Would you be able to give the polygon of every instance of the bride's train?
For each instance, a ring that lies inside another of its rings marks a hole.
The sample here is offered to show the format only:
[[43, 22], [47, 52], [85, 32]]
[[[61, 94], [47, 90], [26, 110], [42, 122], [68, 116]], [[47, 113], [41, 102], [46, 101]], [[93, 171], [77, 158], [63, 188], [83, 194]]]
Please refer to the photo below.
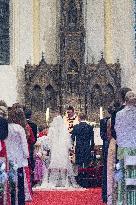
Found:
[[69, 173], [69, 171], [65, 169], [48, 169], [45, 175], [42, 183], [40, 187], [42, 189], [64, 189], [75, 188], [79, 188], [79, 187], [76, 182], [75, 177], [72, 173]]

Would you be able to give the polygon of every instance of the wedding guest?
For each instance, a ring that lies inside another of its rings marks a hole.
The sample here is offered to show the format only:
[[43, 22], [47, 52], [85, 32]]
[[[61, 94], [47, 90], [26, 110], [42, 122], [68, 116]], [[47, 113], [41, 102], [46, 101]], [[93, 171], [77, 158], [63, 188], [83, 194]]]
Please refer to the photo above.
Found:
[[130, 91], [126, 93], [125, 99], [126, 104], [125, 108], [118, 112], [117, 111], [115, 122], [115, 129], [117, 138], [118, 152], [117, 151], [120, 167], [120, 169], [123, 175], [118, 182], [118, 199], [117, 204], [122, 204], [120, 205], [126, 204], [136, 205], [136, 193], [135, 191], [133, 195], [131, 191], [126, 192], [125, 183], [125, 178], [126, 172], [130, 179], [131, 178], [136, 178], [136, 169], [134, 166], [133, 169], [127, 169], [124, 165], [124, 160], [126, 156], [136, 156], [136, 94], [132, 91]]
[[[7, 138], [8, 134], [8, 123], [6, 118], [7, 116], [7, 106], [5, 102], [1, 100], [0, 103], [0, 185], [2, 191], [0, 195], [0, 204], [3, 205], [11, 205], [11, 201], [10, 188], [9, 180], [7, 178], [7, 174], [9, 170], [9, 162], [7, 157], [7, 153], [5, 141], [3, 141]], [[2, 168], [3, 165], [5, 165], [5, 169]], [[1, 187], [2, 186], [4, 187]]]
[[116, 113], [121, 110], [124, 109], [126, 103], [125, 102], [125, 96], [128, 91], [131, 91], [131, 89], [127, 87], [122, 87], [119, 92], [119, 99], [121, 106], [116, 110], [117, 111], [113, 113], [111, 119], [111, 134], [114, 139], [116, 139], [116, 132], [114, 128], [115, 123]]
[[79, 124], [75, 125], [73, 128], [72, 134], [71, 137], [73, 141], [76, 145], [75, 150], [75, 163], [80, 167], [88, 167], [91, 160], [91, 150], [95, 149], [94, 148], [94, 136], [93, 127], [86, 122], [86, 115], [82, 113], [82, 114], [79, 115]]
[[32, 120], [32, 111], [30, 109], [24, 108], [24, 111], [27, 122], [31, 128], [32, 129], [35, 140], [31, 145], [30, 148], [30, 159], [32, 172], [31, 175], [31, 181], [33, 187], [34, 184], [34, 170], [35, 164], [33, 156], [34, 152], [34, 144], [36, 143], [37, 139], [37, 126]]
[[103, 157], [102, 156], [103, 162], [102, 178], [102, 198], [104, 203], [108, 202], [107, 201], [107, 161], [108, 151], [109, 143], [107, 135], [107, 123], [110, 117], [108, 116], [100, 120], [100, 134], [101, 138], [103, 141], [102, 149], [102, 153]]
[[[24, 125], [24, 121], [25, 122], [22, 116], [23, 114], [23, 110], [19, 108], [18, 108], [14, 105], [11, 109], [8, 114], [8, 122], [9, 120], [8, 129], [8, 136], [6, 140], [5, 139], [7, 149], [7, 153], [9, 160], [10, 160], [14, 163], [12, 164], [16, 164], [18, 168], [17, 171], [18, 180], [16, 185], [18, 189], [18, 194], [17, 192], [18, 198], [18, 203], [19, 205], [23, 205], [25, 204], [25, 200], [31, 200], [30, 178], [29, 173], [28, 162], [29, 154], [28, 147], [25, 129], [20, 125]], [[14, 200], [13, 205], [15, 202], [16, 198], [14, 195], [13, 200]], [[13, 151], [14, 149], [14, 153]]]
[[34, 155], [35, 162], [34, 175], [34, 179], [35, 183], [41, 183], [43, 179], [44, 174], [46, 169], [44, 160], [45, 158], [44, 154], [43, 153], [42, 146], [40, 142], [36, 142], [35, 146]]
[[[116, 156], [115, 158], [116, 152], [116, 140], [112, 137], [111, 132], [111, 117], [110, 117], [107, 122], [107, 137], [109, 141], [108, 155], [107, 160], [107, 205], [116, 205], [117, 197], [117, 183], [115, 182], [114, 175], [116, 160]], [[109, 106], [108, 111], [111, 116], [119, 109], [120, 105], [120, 103], [118, 102], [114, 102], [113, 104]]]

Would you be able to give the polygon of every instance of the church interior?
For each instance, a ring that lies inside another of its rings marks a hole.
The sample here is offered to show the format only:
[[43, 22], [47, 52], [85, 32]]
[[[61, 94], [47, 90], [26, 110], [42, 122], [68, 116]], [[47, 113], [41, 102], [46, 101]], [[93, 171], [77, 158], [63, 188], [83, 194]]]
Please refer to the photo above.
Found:
[[88, 121], [99, 123], [101, 107], [105, 115], [108, 107], [119, 95], [119, 89], [124, 86], [130, 87], [136, 93], [136, 0], [131, 0], [127, 1], [123, 0], [58, 0], [0, 0], [0, 98], [6, 102], [9, 107], [14, 103], [17, 102], [31, 109], [34, 114], [33, 119], [38, 125], [45, 123], [47, 109], [50, 108], [50, 114], [57, 108], [63, 115], [69, 105], [74, 107], [77, 113], [84, 112], [88, 117]]
[[[117, 95], [117, 91], [120, 86], [127, 86], [136, 91], [135, 76], [136, 78], [135, 60], [136, 56], [135, 19], [136, 2], [133, 0], [129, 1], [107, 0], [96, 1], [90, 0], [68, 0], [64, 1], [52, 0], [25, 0], [21, 1], [17, 0], [2, 0], [0, 5], [1, 7], [1, 60], [0, 64], [1, 70], [0, 80], [1, 98], [5, 100], [9, 106], [17, 101], [23, 103], [30, 103], [32, 96], [28, 97], [26, 90], [26, 85], [30, 92], [39, 93], [39, 97], [46, 96], [46, 93], [54, 92], [54, 96], [56, 103], [63, 111], [69, 102], [69, 100], [76, 105], [76, 109], [84, 109], [87, 114], [91, 108], [95, 111], [95, 107], [101, 106], [101, 102], [96, 102], [98, 93], [102, 96], [103, 102], [108, 100], [106, 98], [112, 98]], [[39, 109], [43, 110], [47, 107], [49, 102], [43, 101], [43, 105], [41, 104]], [[94, 98], [92, 93], [96, 93], [95, 102], [91, 99]], [[33, 75], [29, 84], [29, 79], [28, 75]], [[111, 96], [105, 96], [106, 90]]]

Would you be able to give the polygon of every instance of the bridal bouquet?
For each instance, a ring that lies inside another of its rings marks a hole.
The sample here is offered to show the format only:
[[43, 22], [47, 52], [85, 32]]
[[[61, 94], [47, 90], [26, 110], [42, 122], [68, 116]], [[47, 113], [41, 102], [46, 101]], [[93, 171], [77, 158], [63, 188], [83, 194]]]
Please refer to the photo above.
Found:
[[7, 178], [6, 168], [6, 164], [1, 158], [0, 160], [0, 193], [1, 195], [4, 191], [4, 186], [6, 182]]

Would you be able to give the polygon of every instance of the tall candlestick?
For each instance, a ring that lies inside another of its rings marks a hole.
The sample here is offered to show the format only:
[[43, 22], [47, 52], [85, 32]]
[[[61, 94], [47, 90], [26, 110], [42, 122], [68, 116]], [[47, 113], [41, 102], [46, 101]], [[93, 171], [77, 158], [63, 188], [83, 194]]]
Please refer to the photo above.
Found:
[[103, 119], [103, 109], [104, 108], [100, 107], [100, 119]]
[[49, 120], [49, 108], [47, 108], [46, 113], [46, 121], [48, 124]]

